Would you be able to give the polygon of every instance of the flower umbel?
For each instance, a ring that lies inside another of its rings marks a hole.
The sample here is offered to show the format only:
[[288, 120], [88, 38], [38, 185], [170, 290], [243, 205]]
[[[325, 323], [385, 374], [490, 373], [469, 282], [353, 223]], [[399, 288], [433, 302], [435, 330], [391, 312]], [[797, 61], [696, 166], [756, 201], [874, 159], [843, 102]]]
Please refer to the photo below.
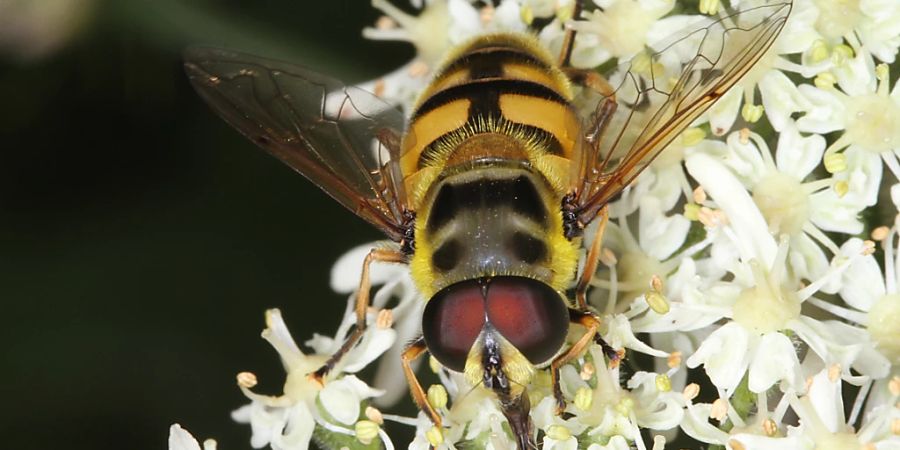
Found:
[[[267, 327], [262, 335], [277, 351], [287, 372], [283, 395], [276, 396], [261, 395], [252, 391], [257, 379], [252, 373], [244, 372], [238, 374], [238, 384], [251, 403], [235, 411], [232, 417], [239, 422], [249, 423], [254, 431], [250, 442], [256, 449], [267, 445], [276, 450], [306, 450], [317, 426], [321, 429], [320, 441], [342, 442], [341, 435], [354, 437], [362, 443], [369, 444], [379, 435], [384, 440], [384, 445], [390, 448], [391, 444], [385, 433], [369, 420], [360, 420], [361, 412], [368, 400], [381, 395], [382, 391], [370, 387], [353, 375], [342, 374], [339, 370], [350, 368], [359, 370], [378, 356], [393, 343], [395, 335], [392, 329], [374, 325], [370, 327], [357, 349], [341, 361], [341, 365], [328, 375], [324, 387], [308, 375], [323, 365], [331, 353], [306, 355], [300, 350], [284, 323], [279, 310], [273, 309], [266, 312]], [[317, 337], [306, 344], [330, 351], [330, 339]]]
[[[603, 317], [602, 335], [615, 349], [629, 349], [624, 361], [609, 361], [599, 345], [591, 345], [558, 370], [565, 412], [558, 416], [550, 371], [541, 365], [525, 387], [536, 440], [543, 449], [606, 450], [683, 448], [860, 450], [900, 448], [900, 183], [900, 91], [896, 55], [900, 42], [900, 3], [893, 0], [793, 0], [791, 16], [770, 50], [744, 77], [610, 204], [610, 218], [589, 296], [591, 307]], [[273, 396], [257, 394], [255, 374], [239, 373], [238, 384], [250, 403], [232, 413], [236, 421], [251, 424], [251, 446], [305, 450], [315, 438], [324, 448], [394, 448], [385, 428], [400, 424], [415, 428], [411, 449], [514, 448], [516, 441], [493, 392], [432, 360], [423, 396], [443, 420], [439, 428], [422, 412], [413, 418], [387, 413], [407, 389], [399, 361], [403, 343], [420, 336], [423, 301], [404, 267], [373, 267], [371, 278], [381, 288], [373, 295], [365, 335], [320, 385], [307, 377], [340, 347], [354, 323], [352, 294], [342, 323], [334, 337], [316, 335], [305, 343], [313, 351], [301, 352], [277, 310], [268, 310], [263, 337], [276, 349], [287, 373], [282, 392]], [[749, 11], [786, 0], [593, 0], [576, 16], [573, 0], [414, 0], [415, 14], [386, 0], [373, 0], [372, 5], [385, 15], [363, 33], [370, 39], [408, 41], [418, 53], [406, 66], [362, 86], [393, 104], [411, 106], [446, 51], [470, 37], [502, 30], [532, 32], [549, 51], [559, 51], [566, 29], [578, 30], [571, 59], [573, 66], [623, 77], [612, 68], [632, 58], [633, 74], [656, 73], [657, 90], [675, 89], [682, 66], [697, 63], [696, 54], [681, 55], [677, 47], [653, 61], [646, 55], [672, 31], [738, 10]], [[331, 282], [336, 291], [351, 294], [359, 284], [361, 260], [374, 244], [352, 249], [335, 267]], [[182, 428], [173, 425], [170, 449], [199, 450], [199, 444]], [[384, 354], [373, 387], [356, 374]], [[644, 105], [628, 105], [638, 117], [660, 106], [651, 99]], [[578, 340], [580, 329], [570, 332], [569, 344]], [[666, 120], [650, 114], [638, 121]], [[596, 223], [585, 230], [588, 242]], [[596, 112], [594, 98], [585, 110]], [[581, 102], [592, 97], [575, 92]]]

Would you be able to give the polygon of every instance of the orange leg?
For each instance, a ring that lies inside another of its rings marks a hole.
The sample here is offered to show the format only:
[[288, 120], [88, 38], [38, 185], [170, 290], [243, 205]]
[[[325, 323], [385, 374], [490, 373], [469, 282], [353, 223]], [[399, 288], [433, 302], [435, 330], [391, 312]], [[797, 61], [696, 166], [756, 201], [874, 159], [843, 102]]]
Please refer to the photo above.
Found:
[[602, 240], [608, 220], [608, 207], [604, 206], [600, 212], [600, 222], [590, 247], [587, 253], [583, 270], [576, 285], [576, 304], [579, 310], [586, 312], [588, 307], [586, 299], [586, 293], [592, 279], [597, 269], [600, 253], [602, 249]]
[[[565, 32], [564, 39], [561, 51], [557, 61], [558, 66], [562, 68], [570, 67], [570, 61], [572, 50], [573, 50], [576, 31], [572, 29], [567, 29]], [[583, 9], [583, 0], [575, 0], [572, 19], [578, 19], [580, 16]]]
[[553, 394], [557, 403], [556, 414], [561, 415], [565, 408], [565, 400], [559, 382], [559, 371], [561, 367], [578, 357], [587, 347], [592, 340], [601, 346], [605, 355], [613, 364], [617, 364], [624, 354], [615, 350], [600, 337], [598, 333], [602, 320], [594, 313], [570, 309], [570, 322], [582, 325], [586, 328], [586, 332], [564, 353], [552, 361], [550, 367], [551, 373]]
[[369, 305], [371, 284], [370, 279], [370, 264], [375, 261], [383, 262], [402, 263], [406, 262], [406, 257], [403, 253], [393, 250], [376, 248], [369, 252], [364, 261], [355, 305], [356, 325], [354, 330], [336, 353], [329, 358], [323, 366], [309, 376], [319, 383], [324, 385], [324, 379], [340, 360], [357, 342], [363, 334], [366, 328], [366, 311]]
[[407, 346], [401, 356], [403, 370], [408, 382], [413, 399], [419, 408], [426, 413], [437, 428], [440, 429], [442, 425], [442, 420], [430, 403], [428, 402], [426, 393], [419, 382], [411, 366], [411, 362], [427, 352], [424, 337], [420, 337]]
[[562, 70], [572, 83], [580, 85], [589, 89], [599, 94], [604, 98], [609, 98], [615, 101], [615, 90], [612, 86], [603, 76], [591, 69], [582, 69], [571, 67], [563, 67]]

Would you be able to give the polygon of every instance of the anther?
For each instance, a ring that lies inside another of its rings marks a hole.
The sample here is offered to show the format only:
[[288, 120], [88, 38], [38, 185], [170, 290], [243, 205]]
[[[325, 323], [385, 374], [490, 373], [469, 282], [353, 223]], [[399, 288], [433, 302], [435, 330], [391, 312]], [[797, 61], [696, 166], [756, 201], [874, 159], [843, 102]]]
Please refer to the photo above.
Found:
[[257, 385], [258, 381], [256, 375], [250, 372], [241, 372], [237, 374], [236, 380], [239, 386], [245, 388], [252, 388]]
[[365, 410], [365, 415], [367, 419], [381, 426], [385, 422], [382, 414], [380, 410], [376, 408], [371, 406], [367, 406]]
[[411, 77], [416, 78], [422, 77], [429, 73], [429, 65], [419, 59], [410, 65], [408, 69], [408, 73]]
[[721, 398], [717, 398], [713, 403], [710, 412], [710, 418], [717, 420], [721, 422], [727, 417], [728, 407], [728, 402]]
[[840, 364], [832, 364], [828, 369], [828, 379], [832, 382], [837, 382], [841, 377], [842, 368]]
[[659, 392], [670, 392], [672, 387], [670, 378], [665, 374], [658, 374], [655, 379], [655, 383], [656, 387]]
[[607, 248], [602, 248], [600, 256], [600, 260], [605, 266], [611, 267], [617, 263], [617, 259], [615, 255], [612, 251]]
[[778, 431], [778, 427], [774, 420], [770, 418], [767, 419], [762, 422], [762, 428], [765, 435], [769, 437], [775, 437]]
[[679, 351], [674, 351], [669, 354], [667, 361], [667, 366], [671, 369], [677, 368], [681, 365], [682, 359], [682, 353]]
[[376, 320], [376, 326], [380, 329], [390, 329], [393, 323], [393, 319], [392, 310], [386, 308], [379, 311]]
[[691, 383], [685, 387], [682, 393], [684, 399], [689, 401], [694, 399], [700, 394], [700, 389], [699, 385], [695, 383]]
[[873, 254], [875, 251], [875, 244], [873, 241], [869, 240], [865, 240], [863, 243], [863, 247], [862, 254], [867, 256]]
[[594, 374], [596, 370], [594, 364], [590, 362], [585, 362], [579, 374], [580, 378], [585, 381], [590, 380]]
[[883, 241], [889, 235], [890, 229], [886, 226], [880, 226], [871, 231], [871, 238], [876, 241]]
[[824, 165], [827, 171], [832, 174], [845, 171], [847, 168], [847, 156], [843, 153], [833, 153], [829, 154], [826, 154], [823, 159]]
[[705, 190], [702, 186], [699, 186], [693, 190], [692, 196], [695, 203], [700, 204], [704, 203], [707, 199], [707, 196]]
[[389, 30], [397, 28], [397, 22], [392, 18], [388, 16], [384, 15], [377, 19], [375, 24], [375, 28], [379, 30]]

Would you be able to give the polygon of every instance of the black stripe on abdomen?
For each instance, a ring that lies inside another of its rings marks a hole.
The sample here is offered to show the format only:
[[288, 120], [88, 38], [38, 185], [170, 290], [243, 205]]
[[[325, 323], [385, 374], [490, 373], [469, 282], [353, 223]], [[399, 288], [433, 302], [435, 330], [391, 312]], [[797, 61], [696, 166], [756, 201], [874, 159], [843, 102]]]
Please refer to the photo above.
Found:
[[549, 71], [550, 67], [532, 55], [520, 49], [504, 46], [486, 46], [470, 50], [444, 69], [447, 74], [462, 68], [468, 69], [470, 80], [497, 77], [501, 77], [503, 73], [503, 65], [513, 63], [517, 63], [531, 66], [538, 70]]
[[484, 79], [472, 80], [464, 84], [451, 87], [436, 93], [419, 106], [411, 120], [413, 121], [425, 114], [439, 107], [455, 100], [465, 99], [470, 101], [469, 119], [477, 117], [491, 117], [498, 118], [502, 116], [499, 104], [499, 96], [509, 94], [536, 97], [566, 105], [568, 105], [568, 101], [553, 89], [542, 84], [524, 80], [501, 78], [486, 78]]

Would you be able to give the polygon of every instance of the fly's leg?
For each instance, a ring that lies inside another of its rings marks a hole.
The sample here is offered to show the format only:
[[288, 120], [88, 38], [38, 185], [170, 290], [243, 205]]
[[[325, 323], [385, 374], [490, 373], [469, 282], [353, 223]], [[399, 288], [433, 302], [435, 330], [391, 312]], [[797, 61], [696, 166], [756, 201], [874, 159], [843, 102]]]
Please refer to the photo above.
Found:
[[[601, 156], [601, 146], [604, 136], [612, 121], [618, 106], [613, 95], [600, 100], [586, 125], [583, 138], [583, 144], [578, 146], [573, 159], [573, 164], [577, 168], [572, 175], [569, 193], [564, 197], [562, 205], [565, 237], [569, 239], [582, 235], [584, 229], [589, 221], [594, 219], [603, 205], [596, 202], [591, 202], [591, 196], [595, 194], [596, 187], [603, 184], [602, 178], [609, 175], [603, 172], [612, 157], [612, 151]], [[588, 208], [584, 205], [593, 205]]]
[[615, 99], [615, 90], [609, 82], [601, 75], [595, 71], [590, 69], [581, 69], [568, 66], [563, 66], [561, 69], [568, 78], [573, 83], [589, 89], [595, 92], [605, 98]]
[[[574, 68], [571, 64], [571, 57], [575, 43], [576, 30], [567, 27], [565, 33], [562, 48], [557, 60], [557, 64], [572, 82], [588, 88], [598, 93], [605, 98], [614, 97], [614, 90], [605, 78], [593, 70]], [[572, 18], [577, 19], [579, 18], [583, 9], [583, 0], [575, 0]]]
[[403, 253], [394, 250], [377, 248], [371, 250], [367, 255], [363, 263], [361, 278], [356, 300], [355, 310], [356, 316], [356, 325], [354, 330], [335, 354], [328, 359], [323, 366], [308, 376], [320, 384], [324, 384], [324, 379], [340, 360], [358, 341], [362, 336], [366, 328], [366, 311], [369, 305], [370, 297], [370, 264], [376, 261], [380, 262], [403, 263], [407, 260]]
[[581, 311], [569, 308], [570, 322], [584, 326], [587, 330], [567, 351], [552, 361], [550, 366], [553, 394], [557, 404], [556, 414], [561, 415], [565, 408], [565, 400], [560, 386], [559, 371], [561, 367], [578, 357], [592, 341], [601, 346], [605, 356], [610, 360], [611, 365], [617, 365], [624, 354], [614, 349], [601, 338], [598, 332], [602, 323], [600, 318], [595, 314], [587, 311]]
[[408, 382], [413, 399], [417, 405], [429, 418], [440, 431], [442, 424], [442, 420], [430, 403], [428, 402], [426, 394], [418, 380], [411, 366], [411, 362], [427, 352], [427, 349], [424, 338], [420, 336], [406, 347], [401, 356], [403, 370]]
[[391, 155], [399, 154], [402, 138], [395, 130], [384, 128], [376, 130], [376, 137], [380, 144], [386, 148]]
[[[575, 39], [576, 31], [572, 29], [566, 29], [563, 42], [562, 48], [557, 62], [559, 67], [566, 67], [570, 65], [570, 61]], [[580, 16], [583, 9], [583, 0], [575, 0], [572, 16], [573, 19], [578, 19]]]
[[586, 293], [592, 279], [597, 269], [602, 248], [602, 240], [608, 221], [608, 207], [604, 206], [599, 213], [600, 219], [597, 229], [590, 247], [587, 253], [583, 270], [577, 282], [575, 291], [576, 303], [579, 310], [583, 311], [587, 311], [588, 307], [586, 299]]

